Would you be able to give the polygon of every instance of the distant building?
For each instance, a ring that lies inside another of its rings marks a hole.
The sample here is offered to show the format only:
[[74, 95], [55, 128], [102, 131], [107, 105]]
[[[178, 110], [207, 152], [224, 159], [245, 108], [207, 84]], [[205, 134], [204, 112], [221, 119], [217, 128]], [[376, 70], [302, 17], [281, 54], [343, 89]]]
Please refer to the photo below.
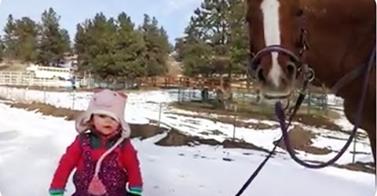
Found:
[[72, 69], [76, 70], [78, 65], [78, 59], [77, 61], [78, 55], [74, 54], [73, 54], [68, 53], [64, 55], [64, 59], [59, 65], [59, 67], [68, 67]]
[[45, 66], [41, 66], [33, 64], [31, 64], [26, 68], [27, 72], [31, 73], [35, 78], [52, 79], [69, 80], [73, 78], [74, 76], [74, 72], [71, 67], [57, 67]]

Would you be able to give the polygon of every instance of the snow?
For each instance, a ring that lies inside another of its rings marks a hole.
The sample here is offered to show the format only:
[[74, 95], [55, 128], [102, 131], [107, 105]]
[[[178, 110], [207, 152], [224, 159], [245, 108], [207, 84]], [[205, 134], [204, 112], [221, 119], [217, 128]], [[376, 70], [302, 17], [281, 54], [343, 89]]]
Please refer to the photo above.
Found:
[[[191, 147], [186, 146], [176, 147], [164, 147], [153, 144], [165, 136], [166, 133], [143, 140], [136, 138], [132, 141], [138, 151], [144, 182], [144, 196], [209, 196], [220, 196], [235, 195], [239, 189], [264, 158], [268, 154], [260, 151], [241, 149], [225, 149], [221, 146], [214, 146], [202, 145]], [[48, 195], [49, 184], [60, 157], [76, 135], [74, 128], [74, 122], [51, 116], [45, 116], [39, 113], [11, 107], [0, 102], [0, 196], [41, 196]], [[306, 169], [293, 162], [284, 150], [278, 149], [279, 153], [271, 159], [243, 195], [264, 196], [279, 196], [283, 195], [296, 196], [340, 195], [345, 196], [372, 196], [375, 192], [375, 176], [371, 174], [332, 167], [316, 170]], [[192, 117], [180, 114], [196, 114], [171, 107], [166, 104], [179, 99], [175, 90], [159, 90], [157, 91], [135, 91], [129, 92], [126, 113], [126, 121], [134, 123], [147, 123], [150, 119], [162, 121], [166, 126], [175, 128], [187, 134], [208, 138], [216, 139], [220, 142], [233, 136], [234, 125], [217, 122], [200, 117]], [[0, 87], [0, 95], [13, 100], [32, 102], [32, 100], [51, 104], [56, 106], [84, 110], [91, 95], [89, 92], [48, 92], [26, 89], [20, 89]], [[250, 128], [236, 127], [235, 137], [270, 150], [273, 146], [272, 142], [280, 137], [280, 132], [278, 128], [274, 129], [254, 130]], [[302, 125], [306, 129], [318, 134], [313, 145], [319, 147], [329, 147], [333, 149], [340, 149], [348, 135], [318, 128]], [[371, 162], [372, 157], [368, 140], [364, 138], [357, 146], [357, 151], [366, 152], [355, 157], [357, 161]], [[316, 155], [300, 152], [299, 157], [311, 160], [326, 160], [332, 157], [333, 153], [326, 155]], [[351, 147], [337, 163], [343, 165], [352, 161]], [[351, 131], [352, 125], [343, 117], [335, 122], [345, 129]], [[71, 180], [67, 186], [67, 195], [73, 194], [74, 189]], [[272, 125], [278, 124], [273, 121], [260, 121]], [[209, 133], [215, 129], [221, 133], [214, 135]], [[334, 136], [343, 140], [327, 138], [323, 136]], [[260, 122], [254, 119], [247, 119], [248, 122]], [[232, 161], [224, 161], [225, 157]]]

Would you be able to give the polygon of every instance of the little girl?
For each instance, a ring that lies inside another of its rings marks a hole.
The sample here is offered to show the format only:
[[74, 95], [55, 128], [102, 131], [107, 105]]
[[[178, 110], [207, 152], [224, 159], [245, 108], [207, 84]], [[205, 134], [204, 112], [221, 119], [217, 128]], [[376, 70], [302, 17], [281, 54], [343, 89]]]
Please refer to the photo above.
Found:
[[73, 196], [90, 196], [94, 195], [109, 196], [141, 195], [142, 189], [142, 181], [137, 154], [129, 139], [130, 133], [130, 129], [124, 118], [124, 113], [127, 96], [123, 93], [111, 91], [106, 89], [95, 93], [90, 101], [88, 109], [76, 121], [76, 129], [79, 134], [71, 145], [67, 148], [66, 152], [62, 157], [56, 170], [49, 190], [50, 196], [63, 196], [67, 180], [74, 168], [76, 168], [73, 179], [76, 190]]

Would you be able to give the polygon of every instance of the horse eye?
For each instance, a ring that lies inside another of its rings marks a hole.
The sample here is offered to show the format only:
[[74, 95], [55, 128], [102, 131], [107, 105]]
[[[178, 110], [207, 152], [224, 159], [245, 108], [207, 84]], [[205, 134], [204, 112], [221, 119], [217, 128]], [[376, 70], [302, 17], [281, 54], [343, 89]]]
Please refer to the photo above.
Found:
[[301, 16], [303, 15], [303, 11], [304, 10], [300, 9], [296, 12], [296, 16], [300, 17]]
[[289, 59], [291, 62], [296, 63], [297, 63], [297, 61], [294, 57], [290, 56]]

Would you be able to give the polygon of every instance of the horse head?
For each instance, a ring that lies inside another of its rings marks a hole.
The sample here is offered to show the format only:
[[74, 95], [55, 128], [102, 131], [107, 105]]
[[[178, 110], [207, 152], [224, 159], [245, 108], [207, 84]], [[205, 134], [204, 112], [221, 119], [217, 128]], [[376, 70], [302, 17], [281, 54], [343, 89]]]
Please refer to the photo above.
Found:
[[[375, 155], [376, 137], [376, 101], [376, 71], [375, 67], [364, 71], [367, 64], [371, 65], [375, 64], [374, 56], [376, 29], [376, 3], [372, 0], [247, 0], [247, 20], [249, 24], [249, 41], [251, 58], [249, 69], [253, 76], [257, 79], [262, 97], [273, 99], [288, 98], [298, 86], [302, 86], [312, 79], [315, 72], [315, 84], [322, 84], [331, 89], [336, 89], [335, 94], [344, 98], [344, 111], [349, 121], [355, 124], [358, 108], [364, 108], [360, 127], [367, 131], [373, 152]], [[360, 96], [364, 90], [363, 86], [366, 86], [365, 104], [359, 104]], [[371, 77], [365, 77], [367, 72]]]
[[299, 78], [298, 70], [299, 71], [302, 63], [299, 55], [303, 50], [305, 46], [302, 39], [302, 35], [304, 32], [300, 27], [302, 13], [297, 0], [288, 0], [284, 1], [272, 0], [248, 0], [247, 20], [249, 24], [249, 33], [250, 49], [252, 53], [249, 69], [259, 82], [263, 97], [268, 98], [286, 98], [291, 94]]
[[[308, 64], [315, 70], [316, 74], [321, 81], [330, 87], [336, 83], [338, 79], [355, 66], [365, 63], [374, 44], [375, 30], [374, 2], [370, 0], [363, 0], [359, 1], [353, 0], [336, 1], [324, 0], [247, 0], [247, 20], [249, 24], [249, 38], [251, 54], [251, 59], [249, 69], [258, 81], [261, 88], [262, 95], [266, 98], [287, 98], [300, 83], [299, 81], [312, 79], [313, 71], [302, 66]], [[371, 27], [367, 29], [363, 27]]]

